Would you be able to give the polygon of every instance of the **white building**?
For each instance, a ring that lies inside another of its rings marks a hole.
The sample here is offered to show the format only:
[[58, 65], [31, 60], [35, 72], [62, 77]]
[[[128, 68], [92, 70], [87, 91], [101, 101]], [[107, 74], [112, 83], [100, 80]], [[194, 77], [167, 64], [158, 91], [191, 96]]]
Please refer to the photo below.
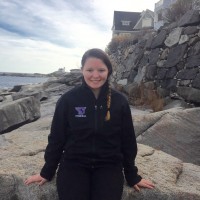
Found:
[[65, 71], [65, 67], [61, 68], [60, 69], [59, 67], [58, 72], [64, 73]]
[[159, 28], [165, 24], [165, 22], [166, 22], [164, 17], [167, 10], [167, 8], [169, 8], [172, 4], [176, 2], [176, 0], [162, 0], [158, 1], [156, 4], [155, 2], [154, 17], [154, 29], [158, 30]]

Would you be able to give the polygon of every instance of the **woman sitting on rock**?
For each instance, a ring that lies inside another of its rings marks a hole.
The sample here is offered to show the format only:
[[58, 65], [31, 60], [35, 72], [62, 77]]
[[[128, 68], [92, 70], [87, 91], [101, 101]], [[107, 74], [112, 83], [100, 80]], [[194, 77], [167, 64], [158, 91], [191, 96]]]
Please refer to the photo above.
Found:
[[152, 189], [154, 186], [151, 181], [143, 179], [137, 174], [138, 170], [134, 163], [137, 152], [137, 146], [131, 114], [128, 102], [124, 96], [110, 87], [109, 78], [112, 72], [112, 65], [106, 53], [99, 49], [90, 49], [83, 55], [81, 63], [82, 64], [83, 84], [65, 93], [58, 101], [56, 107], [45, 153], [45, 163], [40, 173], [32, 176], [25, 180], [25, 184], [29, 184], [35, 182], [41, 185], [53, 178], [57, 169], [57, 187], [58, 195], [60, 200], [120, 200], [122, 196], [124, 179], [124, 175], [128, 185], [138, 191], [143, 187]]

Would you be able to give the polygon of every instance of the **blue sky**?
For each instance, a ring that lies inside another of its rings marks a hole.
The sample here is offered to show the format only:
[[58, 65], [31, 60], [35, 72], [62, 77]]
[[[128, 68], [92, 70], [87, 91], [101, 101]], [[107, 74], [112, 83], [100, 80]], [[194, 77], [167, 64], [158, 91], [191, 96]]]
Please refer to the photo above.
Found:
[[154, 4], [159, 0], [87, 0], [83, 1], [77, 0], [0, 0], [0, 72], [13, 72], [36, 73], [50, 73], [64, 66], [67, 72], [71, 69], [80, 68], [80, 62], [82, 54], [88, 49], [95, 47], [100, 48], [104, 50], [111, 39], [112, 34], [111, 27], [112, 29], [113, 16], [114, 10], [121, 11], [127, 11], [140, 12], [147, 9], [154, 10]]

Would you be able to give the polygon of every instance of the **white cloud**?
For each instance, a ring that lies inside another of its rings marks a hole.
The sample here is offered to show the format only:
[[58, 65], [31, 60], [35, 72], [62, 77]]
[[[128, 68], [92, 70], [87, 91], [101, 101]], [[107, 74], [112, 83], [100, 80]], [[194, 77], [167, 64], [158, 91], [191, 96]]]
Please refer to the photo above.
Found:
[[90, 48], [96, 47], [104, 49], [111, 39], [112, 32], [111, 32], [114, 10], [135, 11], [139, 12], [146, 9], [152, 9], [156, 0], [108, 0], [85, 0], [83, 4], [78, 0], [51, 0], [47, 1], [37, 0], [32, 1], [20, 0], [0, 0], [0, 7], [1, 10], [0, 15], [0, 71], [43, 73], [49, 73], [56, 70], [61, 67], [64, 67], [68, 70], [75, 68], [80, 67], [80, 60], [83, 53]]

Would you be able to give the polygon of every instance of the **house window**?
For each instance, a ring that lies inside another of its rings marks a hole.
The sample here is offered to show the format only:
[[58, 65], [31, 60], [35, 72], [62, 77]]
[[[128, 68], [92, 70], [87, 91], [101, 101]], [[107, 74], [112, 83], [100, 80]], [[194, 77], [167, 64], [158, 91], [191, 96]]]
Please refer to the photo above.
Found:
[[144, 18], [142, 21], [142, 27], [151, 27], [152, 26], [152, 22], [151, 18]]
[[132, 21], [121, 21], [123, 26], [130, 26], [130, 22]]

